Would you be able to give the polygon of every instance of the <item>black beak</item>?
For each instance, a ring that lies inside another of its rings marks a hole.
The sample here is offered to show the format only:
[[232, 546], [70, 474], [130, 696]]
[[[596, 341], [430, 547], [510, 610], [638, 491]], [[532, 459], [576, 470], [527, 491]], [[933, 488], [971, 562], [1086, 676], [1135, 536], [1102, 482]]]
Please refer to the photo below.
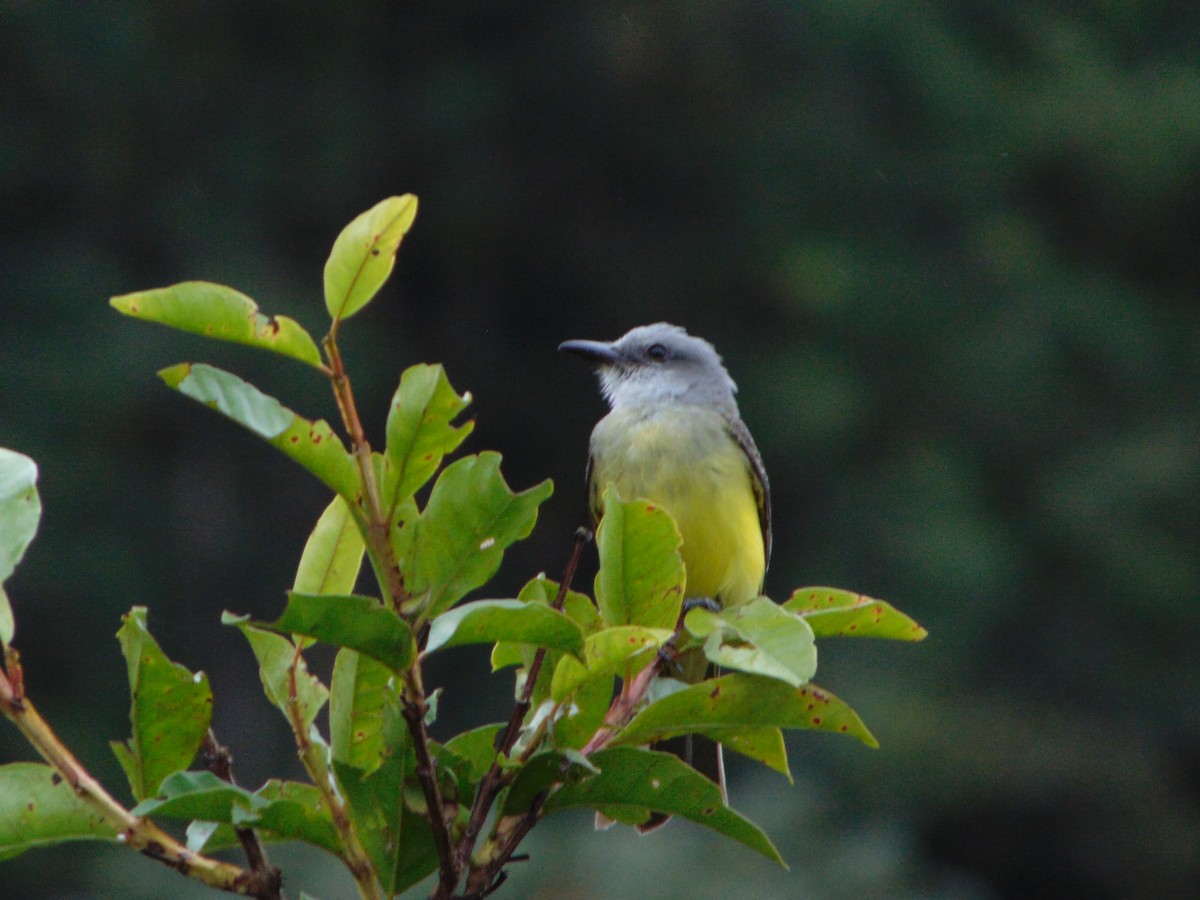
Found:
[[603, 342], [587, 340], [568, 340], [559, 345], [558, 350], [576, 354], [598, 365], [616, 365], [620, 363], [622, 357], [614, 348], [612, 344]]

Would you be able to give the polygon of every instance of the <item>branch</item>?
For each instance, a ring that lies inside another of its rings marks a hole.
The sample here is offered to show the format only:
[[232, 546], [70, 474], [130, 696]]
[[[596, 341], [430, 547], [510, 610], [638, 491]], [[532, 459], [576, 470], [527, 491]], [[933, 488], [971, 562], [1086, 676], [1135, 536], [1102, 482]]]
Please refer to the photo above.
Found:
[[[538, 820], [543, 807], [551, 792], [551, 788], [547, 788], [534, 799], [529, 809], [521, 814], [504, 817], [497, 822], [480, 856], [486, 863], [471, 872], [467, 885], [466, 900], [478, 900], [487, 896], [497, 888], [503, 869], [512, 859], [516, 849]], [[586, 756], [605, 746], [630, 719], [643, 699], [654, 677], [660, 673], [669, 660], [669, 655], [659, 653], [653, 662], [648, 665], [623, 689], [610, 708], [603, 725], [581, 752]]]
[[[265, 897], [269, 900], [282, 900], [281, 888], [282, 882], [282, 874], [279, 868], [270, 865], [264, 848], [255, 830], [241, 826], [234, 826], [235, 833], [242, 847], [251, 870], [270, 891]], [[202, 758], [206, 768], [220, 779], [232, 785], [237, 785], [232, 773], [232, 755], [228, 749], [217, 741], [214, 731], [210, 727], [204, 738]]]
[[[520, 699], [516, 703], [505, 731], [498, 746], [497, 762], [500, 755], [508, 754], [517, 739], [521, 725], [531, 706], [531, 701], [546, 653], [546, 648], [540, 647], [536, 652], [527, 674]], [[576, 530], [572, 548], [557, 595], [551, 605], [552, 609], [561, 611], [580, 559], [583, 547], [593, 539], [592, 531], [582, 527]]]
[[262, 881], [258, 872], [248, 870], [191, 851], [148, 819], [135, 816], [112, 797], [79, 762], [40, 715], [24, 693], [22, 672], [16, 651], [10, 647], [6, 652], [6, 673], [0, 673], [0, 711], [13, 722], [29, 742], [72, 788], [76, 794], [96, 810], [105, 822], [117, 832], [116, 840], [207, 885], [227, 892], [269, 900], [278, 897], [278, 891]]
[[646, 666], [620, 693], [613, 703], [606, 715], [604, 723], [581, 752], [584, 756], [588, 756], [607, 745], [622, 727], [628, 723], [644, 698], [653, 679], [660, 673], [668, 658], [660, 652], [653, 662]]
[[[468, 867], [471, 852], [498, 794], [509, 782], [512, 776], [501, 767], [501, 759], [509, 754], [516, 742], [522, 724], [531, 707], [532, 698], [546, 654], [546, 648], [538, 648], [528, 670], [520, 697], [515, 704], [508, 723], [498, 742], [496, 756], [491, 767], [480, 784], [464, 834], [457, 848], [457, 863], [460, 871]], [[589, 529], [581, 527], [576, 530], [571, 552], [551, 608], [561, 611], [578, 566], [584, 546], [593, 539], [593, 534]], [[490, 885], [500, 872], [496, 869], [487, 876], [484, 886]], [[478, 879], [477, 873], [472, 870], [468, 883], [468, 891]], [[530, 742], [530, 749], [536, 746], [536, 742]], [[523, 832], [517, 841], [524, 837]]]
[[404, 689], [402, 693], [403, 714], [413, 740], [417, 763], [416, 770], [426, 801], [431, 829], [439, 860], [439, 882], [433, 898], [447, 898], [452, 896], [460, 878], [460, 867], [452, 849], [436, 767], [429, 750], [429, 739], [425, 724], [427, 708], [419, 663], [415, 664], [405, 675]]
[[315, 787], [338, 835], [343, 851], [342, 859], [354, 879], [363, 900], [383, 900], [374, 866], [358, 838], [357, 833], [335, 786], [324, 754], [312, 744], [305, 728], [296, 685], [296, 670], [302, 654], [298, 646], [289, 671], [287, 713], [296, 741], [299, 758]]
[[336, 342], [336, 323], [323, 342], [330, 362], [330, 378], [336, 401], [351, 443], [353, 453], [360, 477], [366, 537], [371, 550], [371, 557], [382, 589], [395, 611], [399, 613], [403, 604], [411, 598], [388, 537], [389, 521], [384, 512], [369, 445], [357, 409], [349, 378], [344, 367]]

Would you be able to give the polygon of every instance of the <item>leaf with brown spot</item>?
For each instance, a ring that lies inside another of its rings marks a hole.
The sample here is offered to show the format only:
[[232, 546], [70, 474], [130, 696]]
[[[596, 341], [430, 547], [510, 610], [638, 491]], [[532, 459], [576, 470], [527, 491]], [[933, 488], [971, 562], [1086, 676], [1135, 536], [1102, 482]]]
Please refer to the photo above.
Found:
[[115, 841], [116, 832], [96, 809], [81, 797], [50, 766], [40, 763], [20, 762], [0, 766], [0, 860], [10, 859], [30, 849], [39, 849], [67, 841], [92, 840]]
[[702, 683], [664, 696], [642, 710], [614, 739], [614, 744], [639, 745], [688, 733], [702, 734], [719, 740], [723, 729], [770, 728], [819, 730], [850, 735], [871, 747], [878, 747], [878, 742], [853, 710], [833, 694], [810, 683], [797, 688], [771, 678], [742, 674], [731, 674], [715, 679], [715, 683]]
[[118, 636], [126, 660], [131, 694], [130, 718], [133, 736], [126, 742], [112, 742], [112, 748], [127, 775], [133, 795], [139, 800], [154, 795], [165, 776], [190, 766], [208, 728], [212, 712], [212, 695], [206, 674], [194, 673], [168, 659], [147, 630], [145, 607], [134, 607], [125, 617]]
[[324, 268], [324, 286], [327, 311], [335, 322], [348, 318], [363, 308], [375, 295], [391, 274], [400, 243], [415, 219], [418, 204], [416, 196], [406, 194], [387, 198], [351, 221], [336, 238]]
[[267, 317], [252, 299], [230, 287], [203, 281], [189, 281], [167, 287], [138, 292], [111, 298], [110, 305], [123, 314], [206, 337], [256, 347], [294, 358], [314, 367], [321, 366], [320, 353], [311, 336], [294, 320], [285, 316]]
[[842, 589], [823, 587], [798, 588], [784, 604], [783, 608], [803, 616], [817, 637], [847, 636], [880, 638], [916, 642], [925, 638], [929, 632], [914, 620], [884, 601]]
[[586, 807], [601, 811], [612, 818], [631, 823], [644, 822], [652, 811], [683, 817], [732, 838], [786, 868], [782, 858], [766, 834], [755, 824], [724, 804], [719, 787], [672, 754], [629, 747], [610, 747], [592, 754], [588, 759], [600, 772], [572, 783], [564, 784], [547, 799], [543, 809], [547, 814], [563, 809]]
[[182, 363], [159, 371], [158, 375], [168, 386], [223, 414], [264, 439], [305, 468], [333, 490], [353, 503], [359, 490], [358, 472], [353, 460], [340, 439], [324, 420], [310, 421], [296, 414], [278, 401], [232, 373], [204, 364]]

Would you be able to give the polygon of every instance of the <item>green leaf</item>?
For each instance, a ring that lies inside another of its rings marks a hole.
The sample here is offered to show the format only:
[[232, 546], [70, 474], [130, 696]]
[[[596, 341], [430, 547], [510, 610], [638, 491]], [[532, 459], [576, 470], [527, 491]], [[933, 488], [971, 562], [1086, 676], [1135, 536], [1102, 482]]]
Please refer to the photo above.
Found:
[[812, 631], [801, 617], [782, 608], [766, 597], [760, 597], [723, 610], [717, 615], [703, 608], [692, 609], [687, 615], [685, 625], [692, 634], [705, 638], [704, 651], [708, 659], [719, 666], [778, 679], [796, 687], [808, 682], [815, 673], [817, 666], [817, 652]]
[[364, 848], [374, 864], [381, 883], [390, 896], [400, 890], [396, 885], [405, 868], [412, 843], [421, 846], [432, 839], [427, 820], [407, 812], [404, 800], [404, 779], [411, 766], [411, 751], [407, 745], [397, 745], [372, 774], [367, 775], [358, 768], [334, 761], [334, 769], [349, 806], [352, 820]]
[[763, 764], [787, 777], [789, 782], [794, 782], [789, 767], [784, 740], [781, 729], [772, 727], [746, 729], [738, 728], [723, 729], [718, 727], [705, 730], [704, 734], [731, 750]]
[[41, 505], [36, 486], [38, 475], [37, 465], [31, 458], [11, 450], [0, 448], [0, 583], [8, 579], [23, 556], [26, 549], [36, 533], [41, 514]]
[[500, 815], [516, 815], [529, 811], [537, 796], [556, 784], [572, 784], [597, 774], [601, 771], [591, 761], [576, 750], [547, 750], [536, 753], [529, 759], [517, 774], [505, 797]]
[[457, 768], [466, 780], [473, 783], [479, 782], [490, 768], [496, 756], [495, 743], [499, 734], [506, 726], [501, 723], [492, 723], [462, 733], [449, 740], [441, 749], [438, 755], [446, 764]]
[[311, 336], [294, 320], [285, 316], [264, 316], [252, 299], [229, 287], [204, 281], [190, 281], [163, 288], [138, 292], [111, 298], [110, 305], [123, 314], [203, 336], [264, 349], [297, 359], [315, 367], [321, 367], [320, 353]]
[[284, 613], [272, 623], [254, 623], [259, 627], [278, 632], [299, 634], [341, 647], [349, 647], [375, 659], [397, 671], [404, 671], [411, 663], [416, 651], [412, 633], [404, 620], [372, 598], [355, 595], [334, 596], [301, 594], [290, 591]]
[[13, 572], [36, 533], [41, 514], [41, 502], [36, 486], [38, 474], [36, 463], [25, 455], [0, 447], [0, 646], [7, 646], [13, 639], [15, 632], [15, 621], [7, 594], [3, 588], [3, 583]]
[[620, 821], [645, 821], [650, 810], [689, 819], [735, 840], [783, 866], [782, 858], [765, 833], [750, 821], [724, 804], [719, 787], [671, 754], [628, 747], [610, 747], [591, 755], [590, 761], [602, 771], [596, 776], [563, 786], [549, 797], [544, 808], [547, 813], [567, 808], [586, 807], [618, 813]]
[[13, 639], [15, 632], [15, 622], [10, 601], [4, 587], [0, 583], [0, 647], [6, 647]]
[[[579, 628], [582, 635], [592, 634], [602, 627], [599, 615], [590, 598], [583, 594], [568, 590], [564, 599], [563, 611]], [[529, 665], [537, 648], [530, 645], [500, 640], [493, 649], [491, 660], [493, 672], [510, 665]], [[557, 597], [560, 584], [540, 574], [524, 585], [517, 599], [528, 604], [536, 603], [548, 607]], [[559, 656], [547, 654], [543, 670], [543, 677], [548, 678], [557, 662]]]
[[651, 662], [650, 654], [657, 650], [673, 635], [673, 631], [665, 628], [653, 629], [630, 625], [607, 628], [585, 638], [585, 664], [569, 656], [564, 656], [555, 668], [550, 695], [556, 702], [565, 699], [575, 689], [589, 680], [614, 674], [636, 657], [643, 656], [645, 665]]
[[352, 649], [344, 648], [337, 653], [331, 682], [330, 703], [330, 736], [333, 759], [351, 765], [370, 775], [382, 762], [383, 739], [383, 716], [392, 670], [381, 663]]
[[67, 841], [84, 840], [115, 840], [116, 832], [96, 809], [76, 794], [70, 785], [52, 767], [40, 763], [24, 762], [0, 766], [0, 860], [12, 858], [28, 850], [43, 848]]
[[538, 507], [552, 493], [552, 483], [548, 480], [520, 493], [513, 494], [500, 473], [501, 456], [492, 451], [459, 459], [444, 469], [435, 484], [425, 508], [413, 526], [412, 548], [406, 571], [406, 581], [413, 594], [426, 594], [426, 615], [436, 616], [450, 607], [471, 590], [487, 582], [498, 569], [505, 549], [531, 532], [536, 520]]
[[611, 486], [604, 499], [605, 512], [597, 532], [600, 568], [595, 580], [595, 595], [604, 623], [611, 625], [631, 624], [659, 628], [674, 628], [680, 612], [685, 584], [685, 571], [680, 553], [681, 539], [675, 523], [666, 511], [644, 500], [622, 502]]
[[295, 680], [296, 699], [303, 727], [307, 730], [329, 697], [328, 690], [317, 677], [309, 673], [304, 659], [290, 639], [251, 625], [246, 617], [223, 612], [221, 623], [239, 628], [250, 644], [259, 665], [260, 677], [267, 697], [284, 715], [291, 724], [288, 699], [291, 686], [290, 668], [296, 663]]
[[417, 198], [410, 194], [387, 198], [354, 219], [340, 233], [334, 243], [324, 269], [324, 285], [326, 305], [330, 316], [335, 322], [348, 318], [365, 306], [375, 295], [390, 276], [400, 243], [414, 221], [417, 210]]
[[803, 616], [817, 637], [838, 636], [869, 637], [913, 641], [923, 640], [929, 633], [915, 621], [886, 602], [841, 589], [822, 587], [798, 588], [783, 605], [785, 609]]
[[155, 793], [164, 777], [190, 765], [209, 726], [212, 710], [212, 695], [207, 676], [200, 672], [194, 674], [167, 658], [146, 628], [146, 608], [134, 607], [123, 619], [123, 624], [117, 635], [126, 660], [131, 694], [131, 738], [125, 745], [113, 741], [113, 748], [128, 777], [133, 795], [140, 800]]
[[255, 820], [259, 811], [266, 806], [266, 802], [252, 793], [222, 780], [209, 771], [177, 771], [165, 778], [153, 797], [145, 799], [131, 811], [134, 815], [186, 819], [193, 819], [238, 824], [249, 824]]
[[[318, 789], [311, 784], [271, 779], [252, 795], [262, 801], [262, 805], [253, 804], [253, 813], [256, 817], [251, 824], [266, 842], [301, 841], [321, 848], [339, 856], [342, 850], [339, 838], [328, 813], [324, 809]], [[239, 845], [233, 825], [225, 824], [193, 822], [193, 826], [201, 824], [206, 826], [202, 832], [194, 826], [188, 828], [189, 846], [193, 851], [210, 853]], [[200, 839], [193, 841], [193, 836], [198, 834]]]
[[309, 471], [338, 494], [353, 502], [359, 490], [357, 468], [341, 440], [324, 420], [310, 422], [235, 375], [205, 364], [182, 363], [159, 371], [158, 375], [169, 386], [234, 420], [271, 444]]
[[819, 730], [850, 735], [871, 747], [878, 747], [878, 742], [851, 708], [831, 693], [810, 683], [798, 689], [775, 679], [743, 674], [732, 674], [704, 682], [670, 694], [652, 703], [635, 716], [614, 739], [613, 744], [640, 745], [688, 733], [698, 733], [720, 740], [727, 734], [723, 729], [774, 728]]
[[405, 804], [400, 812], [400, 833], [403, 839], [399, 844], [389, 888], [393, 896], [400, 894], [423, 880], [438, 869], [439, 860], [429, 821]]
[[509, 641], [556, 649], [571, 653], [582, 660], [584, 651], [584, 638], [578, 626], [566, 615], [544, 605], [513, 600], [481, 600], [458, 606], [435, 618], [431, 623], [426, 645], [427, 654], [439, 648], [475, 643], [493, 643], [499, 641]]
[[322, 514], [307, 541], [297, 571], [292, 591], [305, 594], [349, 594], [353, 589], [360, 570], [365, 547], [363, 538], [348, 503], [342, 496], [336, 494]]
[[[563, 705], [553, 725], [554, 744], [561, 748], [583, 748], [603, 723], [613, 698], [613, 674], [590, 679], [575, 689], [567, 703]], [[548, 691], [539, 691], [548, 697]]]
[[413, 495], [436, 471], [445, 455], [457, 448], [473, 429], [474, 423], [469, 421], [457, 427], [450, 424], [472, 401], [469, 393], [457, 394], [449, 383], [441, 365], [417, 364], [406, 370], [392, 399], [386, 426], [386, 452], [387, 466], [384, 484], [384, 495], [390, 508]]

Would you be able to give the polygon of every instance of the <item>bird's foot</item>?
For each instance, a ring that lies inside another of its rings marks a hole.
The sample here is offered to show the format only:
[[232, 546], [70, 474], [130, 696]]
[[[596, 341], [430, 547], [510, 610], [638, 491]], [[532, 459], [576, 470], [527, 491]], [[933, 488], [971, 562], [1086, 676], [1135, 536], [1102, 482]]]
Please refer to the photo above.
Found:
[[684, 600], [682, 606], [682, 614], [685, 615], [693, 609], [702, 608], [714, 613], [719, 613], [722, 608], [720, 604], [712, 598], [708, 597], [692, 597]]

